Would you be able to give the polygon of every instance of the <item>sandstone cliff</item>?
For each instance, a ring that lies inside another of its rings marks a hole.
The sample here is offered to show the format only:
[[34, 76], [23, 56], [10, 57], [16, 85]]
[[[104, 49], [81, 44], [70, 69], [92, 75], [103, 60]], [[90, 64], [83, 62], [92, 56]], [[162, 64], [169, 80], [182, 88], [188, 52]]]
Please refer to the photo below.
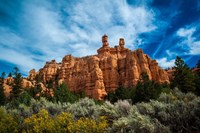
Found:
[[[147, 55], [143, 53], [142, 49], [138, 49], [134, 51], [132, 51], [124, 47], [125, 43], [123, 38], [120, 38], [119, 45], [113, 48], [109, 46], [107, 34], [102, 37], [102, 43], [103, 43], [102, 47], [97, 50], [98, 54], [96, 55], [79, 58], [74, 57], [71, 55], [67, 55], [63, 58], [61, 63], [58, 63], [54, 60], [45, 64], [44, 68], [40, 69], [39, 73], [42, 77], [43, 82], [46, 82], [47, 80], [54, 79], [52, 80], [58, 79], [59, 83], [66, 82], [72, 92], [79, 92], [84, 91], [88, 97], [92, 97], [96, 99], [103, 99], [108, 92], [113, 91], [119, 87], [119, 86], [123, 86], [127, 87], [135, 85], [141, 77], [140, 76], [141, 72], [146, 72], [149, 76], [149, 78], [158, 82], [169, 82], [168, 74], [164, 70], [159, 67], [157, 61], [153, 60]], [[29, 75], [29, 79], [34, 79], [36, 72], [32, 70]]]

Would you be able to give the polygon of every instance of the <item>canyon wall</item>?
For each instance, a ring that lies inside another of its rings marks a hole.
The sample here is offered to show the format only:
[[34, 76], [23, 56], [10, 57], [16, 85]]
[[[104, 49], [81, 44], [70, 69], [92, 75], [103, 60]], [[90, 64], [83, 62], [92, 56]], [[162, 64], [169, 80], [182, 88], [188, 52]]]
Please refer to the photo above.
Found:
[[[58, 63], [54, 60], [50, 61], [45, 64], [44, 68], [40, 69], [39, 73], [42, 77], [43, 83], [50, 79], [54, 80], [58, 79], [59, 83], [66, 82], [72, 92], [85, 92], [87, 96], [97, 99], [103, 99], [107, 94], [109, 92], [116, 90], [119, 86], [123, 86], [127, 87], [135, 85], [140, 79], [140, 75], [142, 72], [146, 72], [151, 80], [154, 80], [161, 83], [165, 82], [169, 82], [169, 78], [167, 73], [157, 65], [159, 64], [155, 61], [157, 60], [152, 60], [149, 56], [143, 53], [142, 49], [138, 49], [134, 51], [132, 51], [124, 47], [125, 46], [125, 42], [123, 38], [120, 38], [119, 45], [113, 48], [109, 46], [107, 34], [102, 37], [102, 47], [97, 50], [98, 55], [94, 55], [80, 58], [74, 57], [71, 55], [67, 55], [63, 58], [61, 63]], [[36, 72], [32, 70], [29, 75], [32, 80], [36, 74]]]

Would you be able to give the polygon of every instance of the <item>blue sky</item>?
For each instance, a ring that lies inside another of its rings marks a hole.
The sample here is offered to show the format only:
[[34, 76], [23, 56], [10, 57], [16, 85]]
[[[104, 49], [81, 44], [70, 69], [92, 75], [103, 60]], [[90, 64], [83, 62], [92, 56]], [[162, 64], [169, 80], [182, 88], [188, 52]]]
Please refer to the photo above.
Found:
[[140, 48], [153, 59], [156, 59], [161, 67], [165, 68], [173, 66], [176, 56], [181, 56], [189, 66], [193, 67], [200, 58], [200, 0], [126, 0], [103, 0], [99, 1], [95, 0], [0, 0], [0, 72], [4, 71], [9, 73], [16, 65], [24, 75], [27, 75], [30, 69], [34, 68], [38, 69], [44, 66], [45, 62], [54, 59], [60, 62], [65, 55], [70, 54], [78, 57], [95, 54], [97, 49], [101, 46], [101, 36], [106, 33], [109, 37], [109, 42], [110, 46], [114, 46], [118, 44], [119, 38], [122, 37], [125, 39], [126, 46], [132, 50]]

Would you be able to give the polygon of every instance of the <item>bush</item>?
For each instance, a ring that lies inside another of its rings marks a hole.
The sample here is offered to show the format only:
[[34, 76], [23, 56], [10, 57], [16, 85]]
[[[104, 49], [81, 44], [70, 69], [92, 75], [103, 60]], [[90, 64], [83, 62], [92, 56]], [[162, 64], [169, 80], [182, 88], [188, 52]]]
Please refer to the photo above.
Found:
[[81, 117], [77, 122], [76, 120], [75, 127], [75, 132], [86, 133], [101, 133], [105, 132], [108, 125], [106, 120], [105, 117], [102, 116], [97, 120], [96, 121], [89, 118]]
[[65, 111], [74, 114], [75, 118], [78, 119], [82, 117], [86, 117], [95, 118], [99, 116], [100, 114], [100, 106], [95, 104], [94, 100], [92, 99], [90, 99], [87, 97], [83, 99], [81, 99], [73, 104], [68, 103], [64, 108]]
[[51, 118], [46, 110], [41, 110], [38, 114], [34, 114], [30, 117], [25, 119], [23, 124], [24, 126], [24, 131], [27, 132], [36, 132], [34, 133], [45, 132], [52, 133], [56, 132], [55, 124], [52, 118]]
[[73, 132], [75, 130], [74, 125], [75, 127], [74, 118], [72, 115], [72, 114], [65, 112], [63, 112], [55, 118], [56, 126], [56, 130], [63, 133], [66, 132]]
[[133, 106], [133, 108], [132, 108], [129, 116], [127, 117], [122, 117], [115, 121], [114, 122], [110, 130], [110, 132], [115, 132], [119, 133], [124, 132], [131, 132], [129, 133], [136, 132], [143, 132], [147, 133], [160, 132], [170, 132], [168, 127], [166, 127], [157, 121], [145, 115], [141, 115], [137, 110], [137, 108]]
[[17, 132], [18, 132], [18, 127], [19, 129], [18, 123], [18, 119], [14, 118], [15, 117], [7, 113], [5, 109], [2, 107], [0, 107], [0, 132], [2, 133]]
[[[131, 101], [127, 100], [120, 100], [113, 104], [107, 101], [101, 104], [96, 104], [94, 100], [87, 98], [81, 99], [73, 104], [69, 103], [53, 103], [43, 98], [39, 100], [31, 99], [30, 106], [23, 104], [19, 104], [18, 108], [11, 108], [9, 104], [4, 107], [1, 107], [0, 112], [0, 126], [6, 126], [0, 130], [0, 132], [12, 131], [20, 132], [24, 131], [25, 132], [154, 132], [196, 132], [200, 131], [200, 98], [195, 95], [191, 93], [183, 93], [176, 89], [172, 91], [168, 93], [162, 93], [158, 99], [159, 100], [151, 100], [147, 102], [138, 103], [134, 105], [131, 104]], [[6, 113], [5, 107], [7, 111]]]
[[63, 132], [67, 132], [71, 133], [76, 132], [87, 133], [91, 133], [95, 132], [96, 133], [100, 133], [104, 132], [108, 124], [104, 116], [100, 117], [96, 120], [91, 119], [86, 117], [81, 117], [80, 119], [76, 120], [74, 120], [74, 118], [72, 114], [64, 112], [54, 118], [49, 115], [48, 111], [47, 111], [43, 109], [38, 114], [34, 114], [30, 117], [25, 119], [23, 125], [23, 131], [26, 132], [46, 132], [50, 133], [59, 132], [57, 133]]

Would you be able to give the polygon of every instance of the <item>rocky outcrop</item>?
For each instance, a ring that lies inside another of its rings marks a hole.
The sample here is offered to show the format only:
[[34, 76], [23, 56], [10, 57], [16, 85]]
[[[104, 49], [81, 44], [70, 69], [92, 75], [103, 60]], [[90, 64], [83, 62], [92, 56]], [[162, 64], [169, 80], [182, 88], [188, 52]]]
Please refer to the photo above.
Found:
[[33, 83], [30, 81], [26, 79], [23, 79], [22, 82], [22, 88], [28, 88], [26, 89], [33, 87], [34, 87]]
[[29, 75], [28, 75], [27, 79], [31, 81], [35, 79], [35, 78], [38, 73], [34, 70], [36, 69], [33, 69], [29, 71]]
[[66, 82], [72, 92], [80, 92], [84, 91], [88, 97], [92, 97], [96, 99], [103, 99], [108, 92], [116, 90], [119, 86], [123, 86], [127, 87], [135, 85], [141, 77], [140, 76], [141, 72], [146, 72], [149, 76], [149, 78], [158, 82], [169, 82], [168, 74], [164, 70], [159, 67], [157, 61], [153, 60], [147, 55], [143, 53], [142, 49], [138, 49], [134, 51], [132, 51], [124, 47], [125, 46], [125, 42], [123, 38], [120, 38], [119, 45], [113, 48], [109, 46], [108, 40], [108, 36], [104, 35], [102, 38], [102, 43], [103, 43], [102, 47], [97, 50], [98, 54], [96, 55], [79, 58], [74, 57], [71, 55], [66, 55], [63, 59], [61, 63], [56, 63], [55, 59], [50, 62], [47, 62], [45, 66], [39, 72], [40, 76], [41, 74], [44, 82], [51, 79], [55, 80], [56, 79], [60, 82], [58, 83]]
[[39, 70], [39, 74], [42, 75], [42, 79], [44, 83], [49, 80], [52, 79], [50, 80], [55, 80], [56, 76], [57, 78], [58, 72], [58, 71], [60, 68], [61, 63], [58, 63], [54, 60], [53, 60], [49, 62], [46, 62], [45, 66], [41, 69]]

